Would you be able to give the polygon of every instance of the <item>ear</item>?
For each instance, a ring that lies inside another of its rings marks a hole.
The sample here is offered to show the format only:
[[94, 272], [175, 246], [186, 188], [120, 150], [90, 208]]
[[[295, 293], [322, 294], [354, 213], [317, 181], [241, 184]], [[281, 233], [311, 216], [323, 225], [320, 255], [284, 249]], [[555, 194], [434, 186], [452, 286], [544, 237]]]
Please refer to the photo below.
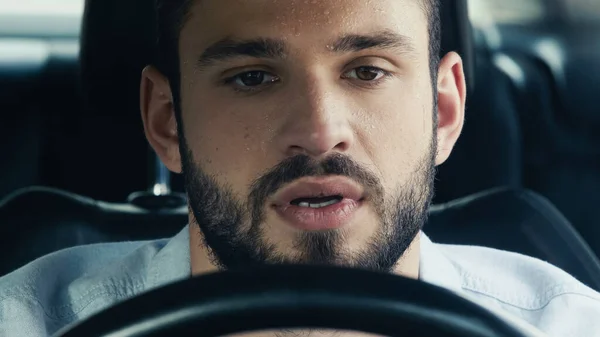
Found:
[[466, 95], [466, 86], [462, 60], [460, 56], [454, 52], [450, 52], [441, 60], [438, 75], [437, 87], [438, 89], [438, 125], [437, 129], [438, 151], [436, 157], [436, 165], [440, 165], [447, 160], [462, 130], [464, 122]]
[[169, 83], [166, 77], [159, 72], [156, 68], [149, 66], [142, 71], [142, 75], [140, 89], [140, 104], [145, 134], [150, 144], [165, 166], [174, 173], [181, 173], [181, 160], [179, 150], [179, 142], [172, 94]]

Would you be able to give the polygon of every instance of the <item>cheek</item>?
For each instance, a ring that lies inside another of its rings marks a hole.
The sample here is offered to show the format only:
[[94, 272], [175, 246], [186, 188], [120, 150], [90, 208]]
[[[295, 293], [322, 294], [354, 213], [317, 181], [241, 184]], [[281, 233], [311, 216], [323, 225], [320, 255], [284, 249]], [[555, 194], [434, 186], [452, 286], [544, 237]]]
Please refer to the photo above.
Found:
[[195, 161], [200, 164], [206, 173], [215, 177], [219, 183], [227, 185], [240, 195], [245, 195], [246, 188], [257, 175], [266, 169], [265, 165], [271, 162], [267, 155], [271, 151], [267, 150], [269, 135], [268, 118], [243, 111], [243, 107], [237, 107], [218, 97], [204, 97], [192, 94], [182, 97], [193, 97], [182, 102], [184, 127], [185, 136], [189, 147], [193, 153]]
[[426, 97], [419, 94], [417, 90], [409, 90], [381, 103], [366, 117], [361, 120], [357, 126], [359, 138], [383, 178], [385, 187], [395, 188], [412, 174], [420, 162], [429, 151], [432, 135], [433, 120], [431, 95]]

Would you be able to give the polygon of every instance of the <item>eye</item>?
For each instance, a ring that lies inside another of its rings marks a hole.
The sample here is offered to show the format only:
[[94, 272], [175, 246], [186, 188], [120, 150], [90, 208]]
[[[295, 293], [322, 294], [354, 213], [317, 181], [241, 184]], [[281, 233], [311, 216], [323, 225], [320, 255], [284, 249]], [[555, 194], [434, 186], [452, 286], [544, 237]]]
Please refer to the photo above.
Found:
[[237, 86], [243, 88], [248, 88], [255, 87], [275, 82], [280, 79], [276, 76], [264, 71], [249, 71], [237, 75], [231, 78], [226, 82], [233, 83]]
[[348, 78], [357, 79], [361, 81], [376, 81], [390, 74], [388, 72], [380, 68], [369, 66], [362, 66], [357, 68], [353, 69], [345, 74], [344, 73], [344, 78]]

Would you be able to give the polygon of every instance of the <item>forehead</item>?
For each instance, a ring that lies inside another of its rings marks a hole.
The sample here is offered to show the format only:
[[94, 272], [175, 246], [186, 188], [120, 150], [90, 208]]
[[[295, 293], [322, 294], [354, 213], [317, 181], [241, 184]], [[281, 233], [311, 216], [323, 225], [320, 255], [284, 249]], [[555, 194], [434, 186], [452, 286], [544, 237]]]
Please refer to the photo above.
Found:
[[341, 35], [350, 34], [368, 34], [373, 32], [388, 31], [403, 35], [413, 41], [416, 49], [428, 48], [428, 20], [422, 6], [421, 0], [245, 0], [202, 0], [194, 2], [190, 9], [188, 19], [181, 33], [180, 40], [181, 46], [200, 49], [223, 39], [245, 39], [268, 38], [281, 39], [300, 48], [329, 42]]

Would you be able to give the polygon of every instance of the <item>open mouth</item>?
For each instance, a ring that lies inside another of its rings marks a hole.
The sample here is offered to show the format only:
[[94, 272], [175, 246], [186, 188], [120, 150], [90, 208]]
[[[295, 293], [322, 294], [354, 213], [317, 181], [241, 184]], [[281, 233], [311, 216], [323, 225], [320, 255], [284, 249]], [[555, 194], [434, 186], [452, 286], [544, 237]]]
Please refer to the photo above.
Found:
[[360, 209], [365, 197], [364, 191], [358, 184], [344, 177], [314, 177], [302, 179], [284, 188], [273, 198], [272, 207], [284, 222], [296, 228], [304, 230], [315, 230], [336, 229], [348, 225], [356, 212]]
[[325, 207], [337, 204], [341, 202], [344, 198], [343, 196], [339, 195], [331, 195], [333, 196], [315, 197], [298, 198], [291, 201], [290, 204], [296, 206], [310, 208], [316, 208], [316, 209]]

